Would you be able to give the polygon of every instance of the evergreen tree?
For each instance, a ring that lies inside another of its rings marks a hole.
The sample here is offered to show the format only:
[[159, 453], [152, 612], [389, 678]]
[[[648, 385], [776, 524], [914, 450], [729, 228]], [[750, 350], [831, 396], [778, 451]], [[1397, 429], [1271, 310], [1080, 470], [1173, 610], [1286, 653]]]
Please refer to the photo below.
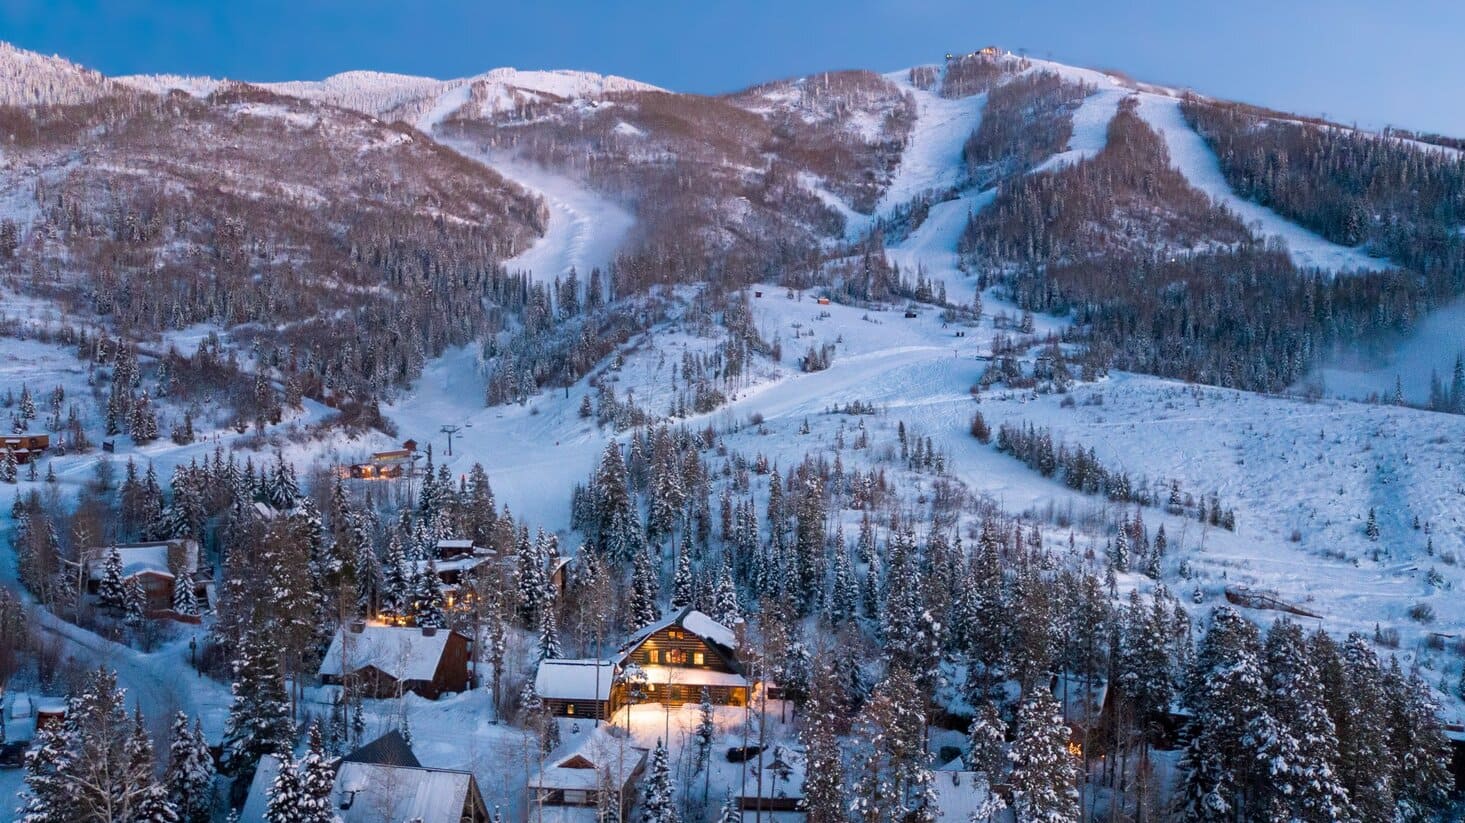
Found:
[[667, 750], [661, 739], [658, 738], [643, 791], [642, 816], [643, 823], [680, 823], [680, 818], [674, 796], [674, 788]]
[[435, 560], [430, 557], [417, 582], [414, 613], [416, 624], [421, 627], [443, 628], [447, 626], [445, 599]]
[[725, 555], [713, 595], [712, 614], [713, 619], [725, 626], [732, 627], [742, 620], [741, 610], [739, 605], [730, 562]]
[[538, 660], [552, 659], [563, 657], [563, 653], [559, 639], [555, 610], [552, 606], [542, 609], [539, 631]]
[[989, 785], [1005, 782], [1008, 760], [1005, 739], [1005, 725], [994, 703], [986, 702], [975, 713], [967, 733], [968, 748], [964, 756], [964, 763], [971, 770], [983, 773]]
[[297, 766], [298, 778], [302, 797], [300, 823], [332, 823], [339, 819], [335, 814], [332, 793], [335, 777], [335, 769], [326, 753], [319, 722], [311, 723], [308, 738], [308, 749]]
[[234, 663], [233, 697], [222, 743], [224, 769], [228, 774], [241, 778], [252, 774], [261, 756], [288, 747], [294, 735], [290, 705], [277, 652], [278, 644], [271, 626], [256, 626], [246, 633]]
[[214, 761], [198, 720], [190, 727], [187, 716], [180, 711], [176, 716], [171, 729], [168, 763], [164, 778], [170, 800], [177, 810], [182, 823], [208, 823], [211, 815], [213, 795]]
[[192, 573], [185, 569], [181, 569], [175, 578], [172, 601], [172, 609], [180, 615], [197, 615], [199, 611], [196, 589]]
[[694, 600], [694, 579], [691, 563], [690, 552], [683, 550], [678, 552], [673, 582], [670, 606], [673, 612], [679, 611], [686, 606], [692, 605]]
[[267, 803], [264, 817], [265, 823], [305, 823], [307, 800], [302, 784], [300, 773], [287, 747], [283, 748], [274, 754], [278, 761], [277, 773], [267, 791]]
[[103, 572], [97, 588], [99, 603], [103, 607], [119, 613], [125, 610], [127, 602], [127, 593], [123, 578], [123, 567], [119, 550], [114, 546], [109, 549], [103, 564]]
[[1045, 687], [1033, 690], [1020, 706], [1016, 717], [1016, 733], [1010, 757], [1012, 764], [1010, 779], [1013, 809], [1019, 823], [1030, 821], [1057, 823], [1080, 820], [1077, 774], [1073, 758], [1068, 752], [1069, 730], [1063, 722], [1057, 702]]
[[628, 622], [632, 631], [637, 631], [656, 622], [662, 616], [658, 605], [659, 595], [659, 584], [657, 572], [653, 565], [649, 552], [641, 551], [636, 554], [632, 575], [632, 588], [629, 606]]
[[804, 794], [804, 807], [810, 823], [841, 823], [845, 822], [843, 766], [838, 731], [845, 712], [841, 704], [838, 674], [832, 665], [821, 665], [815, 678], [810, 698], [806, 706], [800, 737], [807, 755]]
[[68, 699], [66, 718], [41, 730], [25, 756], [25, 783], [19, 819], [25, 823], [74, 823], [78, 821], [156, 821], [170, 823], [177, 819], [155, 779], [150, 746], [144, 734], [139, 738], [140, 718], [128, 718], [124, 692], [118, 688], [115, 675], [102, 668], [88, 674], [80, 689]]

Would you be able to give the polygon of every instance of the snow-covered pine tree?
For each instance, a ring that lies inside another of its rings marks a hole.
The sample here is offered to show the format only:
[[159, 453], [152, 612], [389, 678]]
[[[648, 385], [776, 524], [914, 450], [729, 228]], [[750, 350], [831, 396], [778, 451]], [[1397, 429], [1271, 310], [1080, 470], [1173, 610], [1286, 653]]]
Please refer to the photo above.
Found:
[[265, 823], [302, 823], [306, 818], [306, 798], [301, 781], [301, 776], [288, 748], [282, 748], [274, 754], [279, 761], [276, 775], [267, 790], [267, 803], [264, 818]]
[[551, 605], [542, 609], [539, 630], [538, 653], [538, 660], [552, 659], [563, 657], [563, 652], [560, 642], [555, 609]]
[[297, 765], [298, 780], [300, 785], [301, 801], [299, 823], [332, 823], [339, 820], [335, 812], [332, 794], [336, 771], [326, 752], [318, 722], [313, 722], [310, 727], [306, 752]]
[[123, 567], [119, 550], [115, 547], [110, 547], [103, 562], [102, 576], [97, 588], [99, 604], [105, 608], [120, 613], [126, 608], [126, 590], [123, 579]]
[[190, 727], [187, 715], [179, 711], [171, 728], [168, 762], [164, 777], [169, 799], [177, 810], [181, 823], [208, 823], [211, 815], [215, 769], [209, 746], [197, 721]]
[[832, 665], [822, 664], [814, 677], [810, 698], [806, 704], [800, 738], [807, 754], [804, 794], [804, 808], [809, 823], [846, 823], [843, 772], [844, 768], [838, 734], [845, 715], [838, 673]]
[[169, 822], [170, 804], [158, 802], [160, 794], [146, 737], [138, 740], [138, 722], [126, 713], [124, 692], [118, 688], [115, 675], [104, 668], [89, 673], [80, 689], [68, 699], [66, 718], [41, 730], [25, 756], [25, 783], [19, 820], [29, 823], [69, 823], [94, 820]]
[[134, 574], [124, 582], [124, 622], [129, 626], [134, 628], [140, 626], [145, 618], [148, 604], [146, 592], [142, 585], [140, 576]]
[[673, 580], [670, 607], [673, 612], [679, 611], [684, 607], [693, 604], [695, 593], [695, 581], [692, 568], [690, 553], [684, 549], [678, 551]]
[[192, 573], [186, 569], [181, 569], [175, 578], [172, 601], [172, 609], [180, 615], [198, 615], [199, 606]]
[[379, 596], [379, 611], [382, 615], [395, 617], [404, 616], [410, 611], [413, 579], [400, 536], [394, 530], [389, 539], [387, 552], [381, 563], [381, 580]]
[[661, 617], [659, 605], [659, 576], [648, 551], [640, 551], [635, 555], [632, 577], [632, 589], [628, 608], [629, 612], [628, 619], [629, 627], [634, 632], [654, 623]]
[[1041, 821], [1045, 823], [1064, 823], [1081, 819], [1077, 784], [1077, 770], [1068, 749], [1070, 729], [1063, 723], [1058, 703], [1046, 688], [1035, 688], [1019, 706], [1016, 721], [1016, 732], [1010, 756], [1012, 767], [1009, 779], [1012, 790], [1012, 805], [1018, 822]]
[[662, 740], [658, 738], [643, 791], [642, 813], [641, 820], [645, 823], [680, 823], [680, 817], [674, 796], [674, 788], [667, 750]]
[[224, 771], [237, 778], [252, 775], [260, 756], [288, 747], [294, 736], [290, 706], [271, 626], [261, 625], [247, 630], [234, 661], [233, 698], [222, 743]]
[[738, 601], [736, 587], [733, 580], [731, 562], [725, 554], [718, 577], [713, 597], [712, 614], [713, 619], [725, 626], [732, 627], [742, 620], [741, 610]]
[[548, 559], [543, 552], [546, 544], [542, 537], [531, 542], [527, 536], [527, 528], [521, 531], [516, 559], [516, 581], [519, 612], [526, 626], [533, 628], [540, 627], [549, 597], [549, 584], [547, 572]]
[[1006, 725], [994, 703], [984, 702], [975, 712], [967, 732], [967, 750], [964, 754], [963, 760], [968, 769], [983, 773], [990, 786], [1005, 782], [1009, 763], [1006, 744]]
[[1320, 674], [1312, 658], [1308, 655], [1302, 630], [1294, 621], [1280, 620], [1269, 629], [1265, 645], [1265, 671], [1270, 692], [1268, 706], [1279, 727], [1271, 743], [1263, 748], [1277, 754], [1287, 752], [1287, 757], [1273, 757], [1272, 779], [1266, 784], [1270, 797], [1268, 814], [1303, 820], [1346, 820], [1354, 817], [1351, 801], [1339, 778], [1336, 728], [1326, 709]]
[[445, 599], [435, 560], [430, 556], [417, 581], [414, 611], [416, 626], [432, 628], [445, 628], [447, 624]]

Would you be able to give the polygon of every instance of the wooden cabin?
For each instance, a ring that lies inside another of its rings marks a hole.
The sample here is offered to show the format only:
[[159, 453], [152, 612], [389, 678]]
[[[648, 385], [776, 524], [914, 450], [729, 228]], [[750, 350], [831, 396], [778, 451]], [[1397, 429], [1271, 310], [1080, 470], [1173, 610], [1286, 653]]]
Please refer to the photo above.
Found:
[[199, 547], [196, 541], [189, 539], [171, 540], [88, 548], [82, 554], [88, 594], [96, 595], [106, 572], [105, 567], [111, 553], [115, 550], [122, 564], [122, 579], [124, 584], [136, 577], [146, 596], [146, 612], [149, 617], [157, 617], [171, 611], [177, 574], [187, 571], [192, 579], [200, 604], [206, 601], [207, 575], [201, 577], [198, 572]]
[[623, 705], [624, 689], [616, 688], [615, 681], [619, 671], [615, 661], [602, 659], [545, 659], [540, 662], [535, 675], [535, 691], [551, 715], [566, 717], [581, 717], [594, 720], [608, 719]]
[[620, 809], [615, 819], [628, 820], [635, 798], [634, 784], [644, 770], [647, 752], [609, 726], [597, 726], [573, 735], [545, 758], [543, 766], [531, 775], [527, 782], [529, 797], [529, 820], [554, 820], [563, 823], [596, 823], [603, 793], [610, 792], [605, 804]]
[[471, 685], [469, 670], [470, 648], [467, 636], [445, 629], [368, 625], [359, 622], [337, 630], [317, 672], [323, 684], [340, 684], [345, 676], [351, 676], [357, 689], [373, 698], [390, 698], [409, 691], [428, 699], [436, 699], [445, 693], [466, 691]]
[[45, 451], [49, 448], [50, 438], [49, 434], [41, 433], [23, 433], [0, 436], [0, 449], [8, 450], [13, 454], [17, 463], [23, 465], [41, 457]]
[[750, 695], [750, 685], [736, 656], [737, 639], [732, 629], [718, 623], [702, 612], [687, 607], [677, 614], [649, 626], [637, 633], [621, 651], [620, 668], [634, 664], [647, 674], [647, 701], [675, 706], [699, 702], [702, 688], [707, 688], [714, 705], [745, 705]]
[[[339, 823], [395, 823], [402, 820], [420, 823], [487, 823], [491, 819], [474, 775], [466, 771], [423, 767], [397, 731], [393, 731], [332, 763], [334, 771], [330, 810]], [[242, 823], [266, 823], [270, 790], [279, 773], [280, 763], [277, 755], [267, 754], [260, 759], [238, 819]]]

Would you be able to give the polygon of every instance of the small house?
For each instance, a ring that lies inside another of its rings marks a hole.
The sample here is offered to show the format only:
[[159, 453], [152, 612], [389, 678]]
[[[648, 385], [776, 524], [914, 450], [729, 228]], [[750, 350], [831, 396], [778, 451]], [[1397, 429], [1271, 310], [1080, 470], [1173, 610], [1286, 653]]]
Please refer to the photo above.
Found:
[[610, 819], [628, 819], [635, 798], [634, 785], [644, 769], [648, 750], [633, 745], [631, 741], [610, 726], [596, 726], [575, 734], [547, 756], [542, 767], [531, 775], [528, 782], [530, 820], [558, 823], [592, 823], [604, 819], [599, 813], [602, 806], [620, 811]]
[[20, 433], [0, 436], [0, 450], [8, 450], [13, 454], [17, 463], [24, 465], [41, 456], [49, 447], [49, 434], [39, 433]]
[[468, 666], [470, 655], [469, 639], [462, 634], [445, 629], [368, 625], [359, 622], [338, 629], [317, 671], [323, 684], [339, 685], [345, 676], [351, 677], [357, 688], [373, 698], [395, 697], [409, 690], [427, 699], [436, 699], [445, 693], [465, 691], [471, 682]]
[[34, 697], [32, 702], [34, 714], [34, 729], [37, 733], [53, 724], [59, 724], [65, 720], [68, 710], [68, 702], [65, 697], [53, 696]]
[[818, 305], [831, 305], [831, 300], [827, 297], [819, 297], [816, 301]]
[[[421, 765], [399, 732], [393, 731], [332, 763], [335, 770], [332, 792], [332, 811], [342, 823], [396, 823], [400, 821], [417, 821], [421, 823], [487, 823], [489, 815], [474, 776], [466, 771], [428, 768]], [[279, 772], [280, 760], [274, 755], [265, 755], [260, 760], [239, 818], [240, 823], [265, 823], [270, 788]]]
[[88, 594], [96, 595], [106, 572], [106, 565], [111, 553], [115, 550], [121, 561], [123, 583], [137, 578], [146, 596], [146, 609], [150, 617], [172, 609], [176, 575], [186, 571], [192, 579], [201, 603], [206, 596], [207, 581], [198, 574], [199, 544], [191, 539], [175, 539], [171, 540], [88, 548], [82, 554]]
[[581, 717], [598, 720], [606, 719], [621, 707], [621, 690], [614, 687], [618, 670], [614, 661], [599, 659], [545, 659], [540, 662], [535, 677], [535, 690], [550, 714], [565, 717]]

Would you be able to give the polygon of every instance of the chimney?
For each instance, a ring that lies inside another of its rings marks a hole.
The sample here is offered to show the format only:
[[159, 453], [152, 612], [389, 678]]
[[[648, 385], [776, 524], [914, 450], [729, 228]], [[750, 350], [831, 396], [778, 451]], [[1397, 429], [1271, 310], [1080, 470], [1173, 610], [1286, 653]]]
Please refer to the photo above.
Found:
[[427, 637], [434, 637], [437, 632], [437, 627], [428, 627], [424, 626], [422, 629], [422, 636]]
[[359, 634], [363, 632], [365, 627], [365, 620], [354, 620], [349, 625], [349, 630], [353, 633]]

